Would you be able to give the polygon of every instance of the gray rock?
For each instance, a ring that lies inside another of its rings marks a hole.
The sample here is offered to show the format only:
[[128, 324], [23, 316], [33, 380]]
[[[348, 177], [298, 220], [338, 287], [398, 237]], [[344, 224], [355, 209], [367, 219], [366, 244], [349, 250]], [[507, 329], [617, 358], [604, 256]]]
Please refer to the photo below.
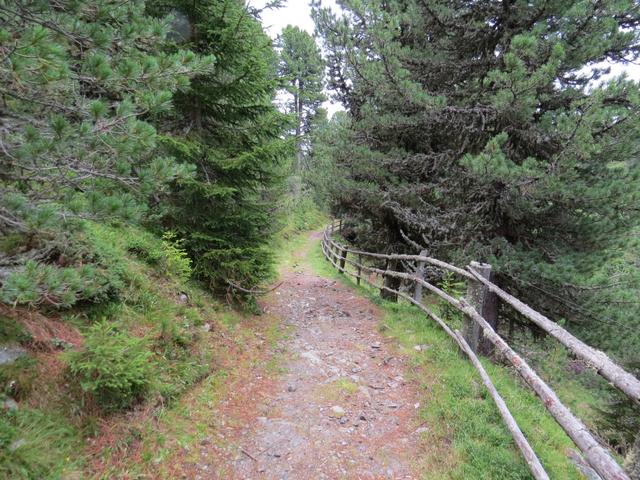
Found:
[[3, 409], [9, 411], [14, 411], [19, 409], [18, 405], [16, 401], [10, 398], [6, 398], [2, 403]]
[[309, 351], [301, 353], [301, 357], [302, 357], [309, 360], [313, 365], [317, 365], [323, 362], [322, 361], [315, 353]]
[[0, 346], [0, 365], [13, 363], [16, 360], [26, 355], [27, 353], [26, 349], [16, 344], [8, 344]]
[[14, 452], [18, 449], [23, 446], [27, 443], [25, 439], [18, 439], [9, 446], [9, 450], [10, 452]]
[[338, 406], [332, 406], [330, 416], [334, 418], [340, 419], [340, 418], [344, 417], [345, 413], [346, 413], [344, 409], [342, 407]]

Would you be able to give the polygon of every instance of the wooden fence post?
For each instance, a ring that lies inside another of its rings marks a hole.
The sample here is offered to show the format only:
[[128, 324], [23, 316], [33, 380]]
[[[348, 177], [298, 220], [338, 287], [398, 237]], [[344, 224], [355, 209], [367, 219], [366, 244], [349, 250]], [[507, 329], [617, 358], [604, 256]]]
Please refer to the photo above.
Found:
[[357, 285], [360, 285], [362, 272], [362, 267], [361, 267], [363, 259], [361, 254], [358, 254], [357, 277]]
[[346, 249], [341, 249], [341, 253], [339, 265], [340, 265], [339, 272], [343, 274], [345, 273], [345, 268], [346, 258], [348, 253]]
[[[415, 302], [421, 303], [422, 297], [422, 291], [423, 287], [421, 283], [417, 282], [414, 282], [414, 289], [413, 298]], [[415, 274], [420, 279], [424, 280], [425, 276], [425, 271], [426, 263], [423, 261], [418, 261], [417, 268]], [[420, 256], [427, 256], [427, 251], [425, 250], [420, 251]]]
[[[389, 290], [399, 290], [401, 283], [401, 279], [391, 276], [387, 275], [383, 275], [383, 286], [387, 288], [382, 288], [380, 293], [382, 298], [389, 301], [396, 302], [398, 301], [398, 294]], [[387, 260], [387, 264], [385, 270], [395, 271], [397, 264], [397, 260]]]
[[[497, 330], [497, 296], [493, 293], [484, 285], [478, 281], [469, 280], [466, 298], [468, 302], [489, 324], [495, 330]], [[473, 352], [488, 356], [493, 353], [493, 347], [492, 343], [483, 338], [482, 329], [479, 324], [468, 317], [465, 317], [464, 332], [465, 339], [473, 351]], [[492, 269], [491, 265], [477, 262], [471, 262], [470, 266], [484, 278], [491, 281]]]

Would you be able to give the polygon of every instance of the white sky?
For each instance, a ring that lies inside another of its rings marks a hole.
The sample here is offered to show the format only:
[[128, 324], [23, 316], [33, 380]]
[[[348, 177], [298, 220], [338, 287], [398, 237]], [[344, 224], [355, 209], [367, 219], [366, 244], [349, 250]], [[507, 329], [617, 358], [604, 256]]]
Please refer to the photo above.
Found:
[[[277, 37], [284, 27], [290, 24], [297, 26], [307, 31], [312, 35], [314, 32], [314, 24], [310, 16], [311, 8], [309, 5], [309, 0], [288, 0], [283, 8], [271, 10], [264, 12], [262, 16], [264, 26], [268, 34], [273, 38]], [[612, 64], [611, 74], [604, 78], [614, 77], [626, 71], [629, 78], [640, 82], [640, 65], [624, 65]], [[330, 117], [334, 112], [345, 109], [340, 104], [326, 102], [324, 106], [328, 110]], [[262, 7], [266, 4], [268, 0], [249, 0], [249, 3], [257, 7]], [[335, 0], [322, 0], [322, 5], [331, 7], [338, 10]]]

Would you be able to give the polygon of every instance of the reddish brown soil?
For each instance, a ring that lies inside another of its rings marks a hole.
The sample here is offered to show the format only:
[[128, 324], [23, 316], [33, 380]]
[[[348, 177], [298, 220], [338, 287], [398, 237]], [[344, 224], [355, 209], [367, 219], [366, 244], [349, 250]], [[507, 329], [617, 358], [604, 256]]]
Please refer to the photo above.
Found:
[[284, 372], [279, 377], [258, 366], [233, 389], [234, 395], [211, 412], [212, 424], [217, 432], [224, 431], [225, 442], [205, 442], [199, 446], [199, 462], [175, 467], [174, 474], [191, 479], [418, 479], [416, 460], [419, 446], [416, 386], [406, 379], [407, 367], [404, 360], [377, 330], [380, 313], [372, 303], [335, 282], [315, 275], [307, 267], [297, 267], [297, 271], [284, 272], [282, 286], [266, 299], [263, 306], [268, 313], [277, 315], [291, 331], [288, 339], [281, 344], [286, 356], [282, 365]]
[[11, 308], [0, 303], [0, 315], [13, 319], [20, 324], [28, 331], [32, 338], [32, 347], [41, 350], [54, 350], [51, 341], [55, 339], [72, 345], [76, 348], [82, 344], [82, 337], [78, 330], [59, 319], [45, 316], [36, 311], [23, 308]]

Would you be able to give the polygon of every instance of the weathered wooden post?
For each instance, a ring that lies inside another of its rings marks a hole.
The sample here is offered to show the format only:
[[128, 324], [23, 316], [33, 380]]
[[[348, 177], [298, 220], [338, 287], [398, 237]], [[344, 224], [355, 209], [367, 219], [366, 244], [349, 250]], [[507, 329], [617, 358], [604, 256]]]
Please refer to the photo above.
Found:
[[[423, 287], [422, 284], [416, 281], [414, 284], [413, 300], [418, 303], [421, 303], [422, 297], [422, 291]], [[425, 271], [426, 263], [423, 261], [419, 261], [416, 269], [415, 276], [423, 280], [424, 280], [425, 276]], [[427, 251], [425, 250], [420, 251], [420, 256], [427, 256]]]
[[634, 444], [631, 450], [628, 454], [625, 460], [625, 465], [626, 469], [630, 476], [631, 480], [635, 480], [640, 479], [640, 433], [636, 439]]
[[[398, 294], [390, 290], [399, 290], [401, 282], [399, 278], [388, 275], [383, 275], [383, 287], [380, 293], [382, 298], [389, 301], [397, 302], [398, 298]], [[397, 260], [387, 260], [385, 271], [395, 271], [396, 266], [397, 264]]]
[[339, 265], [340, 265], [339, 272], [343, 274], [345, 273], [345, 268], [346, 258], [348, 253], [346, 249], [347, 248], [342, 248], [341, 251], [341, 255]]
[[[467, 291], [466, 299], [473, 308], [489, 323], [494, 330], [497, 330], [497, 296], [479, 281], [469, 280]], [[464, 336], [466, 341], [474, 352], [487, 356], [493, 354], [493, 344], [483, 338], [482, 329], [473, 319], [466, 317], [464, 327]], [[481, 276], [491, 281], [492, 269], [490, 264], [475, 262], [471, 262], [470, 267], [474, 270]]]
[[360, 285], [362, 272], [362, 267], [361, 267], [363, 259], [362, 254], [358, 254], [357, 271], [357, 285]]

